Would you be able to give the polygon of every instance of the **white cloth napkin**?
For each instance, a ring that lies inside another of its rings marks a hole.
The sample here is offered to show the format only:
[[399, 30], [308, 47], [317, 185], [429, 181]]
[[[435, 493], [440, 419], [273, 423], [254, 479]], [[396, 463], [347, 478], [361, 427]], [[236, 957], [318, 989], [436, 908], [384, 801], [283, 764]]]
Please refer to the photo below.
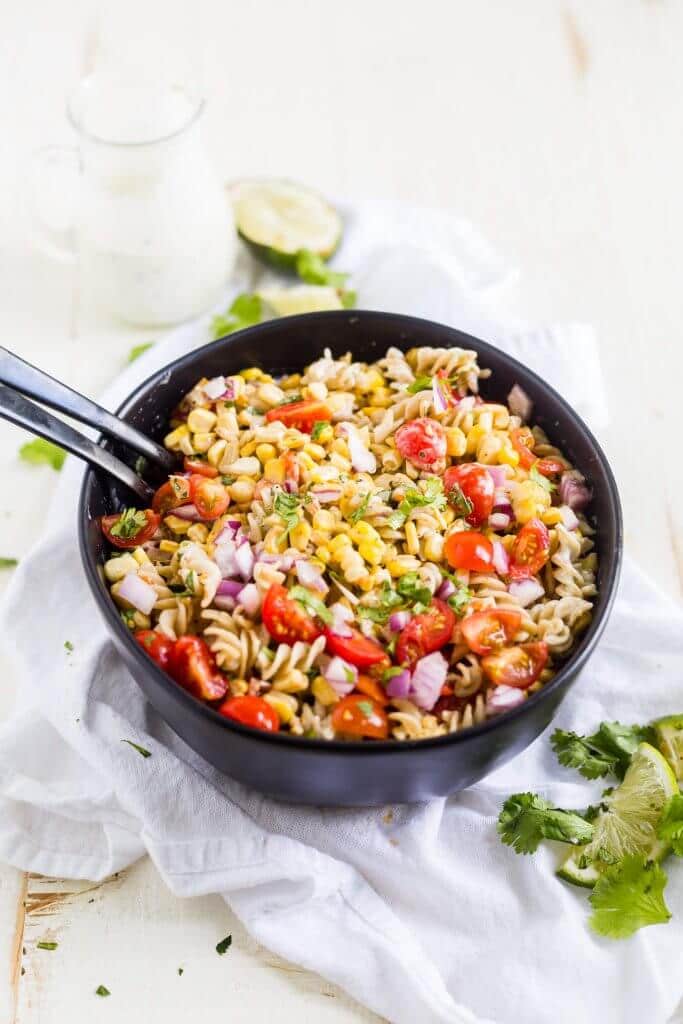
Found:
[[[77, 552], [75, 499], [82, 470], [72, 458], [66, 463], [49, 518], [49, 532], [21, 564], [7, 593], [2, 633], [14, 646], [21, 685], [17, 713], [0, 731], [0, 857], [21, 868], [59, 876], [100, 879], [148, 852], [171, 889], [181, 896], [220, 892], [258, 941], [288, 959], [320, 973], [395, 1024], [495, 1021], [499, 1024], [565, 1024], [593, 1021], [603, 1024], [660, 1024], [671, 1014], [681, 994], [680, 950], [683, 939], [683, 871], [672, 865], [667, 897], [675, 918], [621, 943], [602, 940], [587, 930], [587, 897], [553, 877], [560, 852], [547, 846], [533, 857], [517, 856], [496, 837], [495, 820], [506, 795], [521, 790], [538, 791], [560, 806], [585, 806], [598, 790], [555, 763], [546, 734], [521, 756], [463, 794], [421, 805], [339, 810], [280, 805], [221, 776], [173, 734], [149, 706], [117, 657], [86, 588]], [[542, 371], [595, 425], [604, 422], [605, 405], [591, 330], [576, 327], [535, 331], [494, 323], [485, 306], [507, 276], [499, 260], [470, 227], [442, 213], [368, 202], [348, 209], [349, 231], [337, 265], [355, 270], [362, 304], [428, 314], [471, 330], [485, 324], [485, 335]], [[615, 610], [599, 649], [559, 714], [556, 725], [587, 732], [605, 718], [632, 722], [683, 709], [683, 615], [627, 562]], [[206, 320], [177, 330], [128, 369], [102, 398], [112, 408], [151, 370], [206, 339]], [[145, 760], [124, 739], [136, 741], [153, 753]]]

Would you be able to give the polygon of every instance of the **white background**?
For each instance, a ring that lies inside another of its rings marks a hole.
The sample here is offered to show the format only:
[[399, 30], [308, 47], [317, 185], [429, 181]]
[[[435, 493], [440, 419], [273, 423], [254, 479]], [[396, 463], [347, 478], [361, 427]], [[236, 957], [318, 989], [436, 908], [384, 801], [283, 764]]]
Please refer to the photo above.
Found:
[[[84, 0], [0, 0], [0, 121], [3, 133], [0, 167], [0, 318], [2, 342], [84, 392], [96, 395], [121, 367], [132, 344], [156, 335], [104, 321], [90, 310], [70, 267], [51, 264], [31, 251], [21, 207], [22, 182], [31, 151], [49, 142], [72, 142], [64, 114], [65, 95], [91, 65], [108, 33], [137, 35], [141, 22], [185, 42], [192, 61], [202, 69], [208, 101], [205, 136], [225, 180], [251, 174], [291, 176], [336, 196], [397, 198], [454, 209], [474, 222], [522, 274], [516, 311], [537, 322], [585, 320], [597, 326], [610, 403], [611, 425], [601, 436], [622, 491], [628, 547], [675, 601], [683, 596], [683, 443], [680, 438], [683, 189], [683, 6], [675, 0], [421, 0], [420, 4], [389, 0], [235, 2], [115, 5], [116, 15]], [[129, 1022], [205, 1020], [331, 1022], [375, 1020], [334, 987], [270, 954], [249, 939], [218, 897], [182, 902], [167, 894], [147, 861], [94, 889], [61, 880], [46, 881], [0, 866], [0, 1024], [38, 1024], [125, 1019]], [[17, 461], [21, 432], [0, 423], [0, 555], [21, 557], [40, 531], [54, 473]], [[8, 713], [13, 700], [12, 678], [0, 662], [0, 714]], [[217, 957], [213, 947], [229, 931], [235, 940], [227, 956]], [[41, 937], [60, 942], [52, 954], [34, 948]], [[92, 995], [100, 982], [113, 991], [110, 1000]]]

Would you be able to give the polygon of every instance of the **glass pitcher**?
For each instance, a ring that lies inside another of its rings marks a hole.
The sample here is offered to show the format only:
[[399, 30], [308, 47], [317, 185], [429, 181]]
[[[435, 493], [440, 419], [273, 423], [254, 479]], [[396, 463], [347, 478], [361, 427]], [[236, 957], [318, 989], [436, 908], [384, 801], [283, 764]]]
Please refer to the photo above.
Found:
[[78, 148], [50, 146], [36, 154], [30, 180], [35, 236], [40, 247], [54, 258], [76, 262], [87, 294], [109, 312], [129, 322], [145, 326], [176, 323], [205, 311], [218, 299], [232, 269], [236, 253], [236, 235], [230, 204], [205, 151], [199, 130], [205, 102], [175, 85], [126, 79], [109, 72], [98, 72], [84, 79], [68, 103], [67, 114], [80, 139]]

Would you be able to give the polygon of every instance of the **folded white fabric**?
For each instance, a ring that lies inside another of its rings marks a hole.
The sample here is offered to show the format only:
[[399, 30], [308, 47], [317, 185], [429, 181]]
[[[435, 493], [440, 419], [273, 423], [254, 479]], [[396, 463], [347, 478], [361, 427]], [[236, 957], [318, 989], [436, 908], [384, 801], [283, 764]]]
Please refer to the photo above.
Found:
[[[668, 926], [649, 928], [618, 944], [588, 932], [586, 897], [553, 877], [558, 854], [548, 846], [532, 858], [517, 856], [496, 836], [495, 821], [504, 798], [513, 791], [536, 790], [560, 806], [585, 806], [591, 787], [556, 764], [545, 735], [512, 763], [461, 795], [420, 805], [364, 810], [305, 808], [275, 803], [218, 774], [171, 732], [150, 707], [117, 657], [88, 593], [77, 552], [75, 499], [82, 468], [68, 459], [49, 518], [50, 532], [18, 568], [5, 602], [3, 636], [12, 638], [21, 685], [17, 713], [0, 731], [0, 858], [25, 869], [66, 877], [102, 878], [148, 852], [172, 891], [184, 896], [221, 893], [256, 938], [272, 950], [337, 982], [363, 1003], [396, 1024], [492, 1021], [502, 1024], [599, 1022], [603, 1024], [664, 1024], [681, 995], [680, 948], [683, 937], [683, 871], [672, 870], [666, 899], [677, 912]], [[493, 323], [485, 314], [486, 296], [506, 277], [500, 263], [471, 228], [443, 214], [378, 203], [348, 208], [349, 231], [338, 265], [355, 270], [362, 304], [421, 313], [479, 332], [529, 363], [555, 384], [594, 425], [604, 422], [605, 405], [592, 333], [581, 327], [535, 331]], [[615, 610], [598, 651], [557, 718], [562, 727], [591, 731], [603, 718], [640, 721], [683, 708], [683, 615], [627, 562]], [[128, 369], [103, 397], [112, 409], [149, 372], [207, 338], [207, 322], [178, 329]], [[135, 740], [153, 753], [146, 760], [122, 740]]]

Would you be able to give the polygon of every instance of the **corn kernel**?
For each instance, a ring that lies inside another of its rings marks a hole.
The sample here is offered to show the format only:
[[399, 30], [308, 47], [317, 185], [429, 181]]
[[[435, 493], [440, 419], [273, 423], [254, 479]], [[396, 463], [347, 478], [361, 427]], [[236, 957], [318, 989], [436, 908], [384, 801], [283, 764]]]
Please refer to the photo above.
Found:
[[504, 444], [498, 452], [498, 463], [509, 465], [514, 468], [519, 464], [519, 455], [511, 446]]
[[269, 528], [264, 538], [263, 545], [264, 551], [269, 554], [276, 554], [280, 553], [282, 540], [285, 532], [285, 527], [280, 524], [276, 524]]
[[262, 443], [257, 445], [254, 453], [261, 463], [264, 464], [271, 459], [275, 458], [277, 455], [277, 451], [274, 445], [267, 443]]
[[164, 437], [164, 445], [171, 450], [179, 450], [181, 439], [188, 437], [189, 431], [186, 424], [182, 424]]
[[290, 545], [300, 551], [305, 551], [311, 537], [311, 525], [305, 520], [301, 520], [289, 531]]
[[359, 554], [367, 562], [372, 565], [378, 565], [381, 563], [384, 549], [384, 546], [381, 541], [370, 540], [361, 542], [358, 547]]
[[328, 546], [335, 557], [343, 548], [351, 546], [351, 542], [349, 538], [346, 534], [340, 533], [331, 540]]
[[151, 560], [142, 547], [136, 547], [132, 552], [133, 556], [139, 566], [151, 564]]
[[184, 534], [189, 530], [191, 523], [174, 515], [170, 515], [164, 518], [165, 525], [175, 533]]
[[301, 374], [295, 373], [285, 378], [280, 381], [280, 386], [283, 388], [288, 390], [299, 386], [301, 381]]
[[297, 457], [301, 470], [309, 471], [315, 467], [315, 463], [309, 454], [307, 454], [303, 449], [298, 452]]
[[213, 445], [216, 439], [216, 434], [209, 432], [211, 433], [196, 433], [192, 435], [192, 446], [194, 451], [198, 453], [203, 453], [208, 452], [209, 448]]
[[363, 577], [355, 581], [356, 584], [362, 591], [367, 592], [371, 591], [374, 587], [375, 584], [372, 575], [367, 572]]
[[242, 445], [240, 452], [240, 456], [254, 456], [258, 443], [255, 439]]
[[314, 514], [312, 521], [313, 529], [325, 531], [332, 531], [335, 525], [335, 517], [333, 513], [327, 510], [321, 509]]
[[303, 448], [309, 437], [296, 429], [288, 429], [280, 440], [280, 447], [289, 450], [294, 450]]
[[236, 475], [255, 476], [260, 475], [261, 471], [261, 465], [259, 461], [254, 455], [250, 457], [240, 457], [231, 464], [229, 468], [229, 472]]
[[395, 401], [396, 393], [385, 387], [380, 387], [372, 391], [370, 399], [370, 405], [376, 408], [386, 408], [392, 405]]
[[248, 478], [240, 478], [232, 484], [228, 486], [228, 492], [232, 500], [238, 504], [244, 504], [250, 502], [253, 498], [255, 489], [255, 485], [254, 481]]
[[442, 535], [435, 533], [430, 533], [424, 538], [423, 543], [424, 558], [429, 561], [435, 562], [439, 562], [443, 559], [444, 540]]
[[405, 531], [406, 545], [409, 553], [413, 555], [418, 555], [420, 548], [419, 540], [416, 527], [414, 521], [408, 521], [405, 525]]
[[216, 414], [210, 410], [205, 408], [200, 407], [192, 410], [189, 414], [187, 420], [188, 429], [193, 433], [204, 433], [211, 432], [216, 424], [217, 420]]
[[285, 393], [278, 386], [273, 383], [264, 383], [258, 389], [257, 394], [259, 401], [269, 407], [274, 407], [280, 404], [285, 398]]
[[231, 679], [229, 682], [231, 696], [245, 696], [248, 692], [248, 684], [246, 680], [238, 679]]
[[370, 391], [376, 390], [384, 387], [385, 383], [384, 376], [374, 367], [360, 374], [358, 380], [358, 386], [361, 391], [366, 393]]
[[297, 708], [297, 702], [295, 698], [285, 693], [274, 691], [270, 691], [265, 694], [263, 699], [274, 709], [281, 723], [285, 724], [291, 720]]
[[267, 461], [264, 466], [263, 471], [264, 478], [273, 483], [284, 483], [285, 477], [285, 471], [284, 460], [281, 458], [276, 458]]
[[187, 538], [198, 543], [203, 543], [206, 541], [209, 532], [207, 527], [201, 523], [193, 523], [187, 532]]
[[316, 676], [311, 685], [311, 690], [314, 696], [319, 702], [325, 706], [331, 706], [339, 701], [340, 698], [331, 685], [323, 676]]
[[546, 525], [555, 525], [562, 522], [562, 516], [558, 508], [549, 508], [541, 514], [541, 520]]
[[496, 462], [498, 454], [502, 446], [501, 440], [494, 434], [487, 434], [480, 442], [477, 447], [477, 461], [484, 464], [492, 464]]
[[260, 368], [254, 367], [241, 370], [239, 375], [245, 380], [248, 381], [258, 380], [263, 379], [264, 375], [263, 371]]
[[328, 392], [326, 384], [322, 381], [312, 381], [304, 390], [304, 396], [309, 397], [315, 400], [323, 401], [327, 398]]
[[316, 461], [322, 461], [325, 457], [326, 453], [324, 448], [317, 443], [309, 442], [303, 446], [303, 452], [307, 454], [311, 458]]
[[334, 438], [334, 432], [332, 427], [329, 423], [320, 429], [317, 435], [317, 441], [321, 444], [327, 444]]
[[446, 429], [446, 451], [449, 456], [455, 457], [459, 457], [465, 454], [467, 442], [466, 436], [460, 428], [456, 427], [451, 427]]
[[138, 564], [132, 554], [127, 553], [120, 556], [111, 558], [107, 560], [104, 565], [104, 572], [107, 580], [112, 583], [122, 580], [129, 572], [137, 572]]
[[478, 446], [480, 442], [485, 435], [487, 431], [479, 425], [476, 425], [471, 428], [467, 434], [466, 443], [466, 454], [475, 454]]
[[162, 539], [159, 544], [160, 551], [173, 554], [177, 550], [179, 546], [178, 542], [166, 539]]
[[350, 535], [352, 540], [357, 543], [364, 541], [379, 541], [380, 537], [377, 531], [372, 525], [365, 521], [361, 520], [350, 529]]
[[322, 545], [317, 547], [315, 552], [316, 556], [320, 561], [326, 565], [330, 562], [332, 556], [329, 547]]
[[350, 459], [344, 457], [337, 452], [333, 452], [330, 457], [330, 463], [342, 473], [347, 474], [351, 472], [352, 465]]
[[221, 439], [215, 442], [207, 451], [207, 459], [209, 464], [215, 467], [218, 467], [224, 455], [227, 448], [227, 442]]
[[288, 673], [284, 678], [276, 680], [273, 684], [273, 689], [285, 693], [299, 693], [305, 691], [308, 687], [309, 683], [308, 678], [305, 673], [298, 669], [290, 669]]

